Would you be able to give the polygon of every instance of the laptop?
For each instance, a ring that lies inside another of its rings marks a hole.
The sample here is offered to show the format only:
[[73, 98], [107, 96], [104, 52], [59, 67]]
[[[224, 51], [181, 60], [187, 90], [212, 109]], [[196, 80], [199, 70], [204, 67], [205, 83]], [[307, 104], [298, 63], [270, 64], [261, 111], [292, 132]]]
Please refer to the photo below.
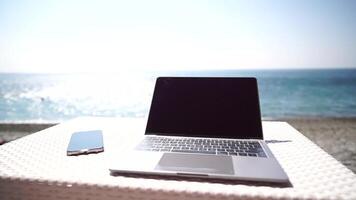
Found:
[[111, 174], [134, 174], [180, 176], [189, 177], [251, 181], [278, 183], [289, 183], [288, 177], [266, 144], [263, 139], [257, 82], [256, 78], [242, 77], [158, 77], [156, 82], [146, 127], [145, 134], [140, 142], [120, 155], [117, 161], [112, 162], [110, 168]]

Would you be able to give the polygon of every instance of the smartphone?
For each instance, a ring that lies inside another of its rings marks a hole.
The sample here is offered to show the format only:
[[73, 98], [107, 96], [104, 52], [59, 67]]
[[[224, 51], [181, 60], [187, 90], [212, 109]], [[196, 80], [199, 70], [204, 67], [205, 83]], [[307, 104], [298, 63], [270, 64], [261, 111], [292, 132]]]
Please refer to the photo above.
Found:
[[97, 153], [102, 152], [104, 151], [103, 140], [102, 131], [100, 130], [89, 130], [91, 131], [86, 131], [76, 132], [72, 134], [67, 150], [67, 155], [69, 156], [73, 155], [77, 155], [93, 153]]

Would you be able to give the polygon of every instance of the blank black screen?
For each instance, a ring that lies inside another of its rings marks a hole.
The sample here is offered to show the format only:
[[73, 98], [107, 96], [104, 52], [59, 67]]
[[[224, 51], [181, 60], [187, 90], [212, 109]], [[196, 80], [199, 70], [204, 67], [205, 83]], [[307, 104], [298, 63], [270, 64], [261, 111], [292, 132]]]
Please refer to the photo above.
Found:
[[242, 139], [246, 139], [253, 138], [262, 139], [262, 132], [257, 83], [255, 78], [235, 78], [187, 77], [159, 77], [156, 82], [155, 88], [146, 129], [146, 134], [199, 137], [233, 138]]

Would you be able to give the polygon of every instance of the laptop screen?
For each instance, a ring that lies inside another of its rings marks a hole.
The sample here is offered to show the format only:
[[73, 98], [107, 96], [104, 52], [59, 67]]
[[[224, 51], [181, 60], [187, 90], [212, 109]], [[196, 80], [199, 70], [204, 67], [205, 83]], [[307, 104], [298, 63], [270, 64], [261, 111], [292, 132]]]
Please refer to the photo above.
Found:
[[156, 135], [175, 136], [202, 137], [249, 139], [263, 139], [262, 131], [257, 82], [255, 78], [246, 78], [220, 77], [216, 78], [204, 77], [159, 77], [156, 82], [148, 120], [146, 128], [146, 135], [152, 134]]

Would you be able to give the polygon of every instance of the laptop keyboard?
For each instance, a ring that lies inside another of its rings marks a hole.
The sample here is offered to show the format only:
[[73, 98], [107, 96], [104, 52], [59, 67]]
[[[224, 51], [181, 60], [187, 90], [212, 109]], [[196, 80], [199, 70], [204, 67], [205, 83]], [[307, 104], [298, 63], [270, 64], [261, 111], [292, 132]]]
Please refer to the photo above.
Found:
[[213, 139], [181, 138], [177, 138], [157, 137], [151, 136], [145, 138], [137, 147], [138, 150], [152, 151], [171, 152], [192, 153], [196, 153], [218, 155], [244, 156], [257, 157], [267, 157], [263, 149], [258, 141], [245, 141], [233, 140]]

